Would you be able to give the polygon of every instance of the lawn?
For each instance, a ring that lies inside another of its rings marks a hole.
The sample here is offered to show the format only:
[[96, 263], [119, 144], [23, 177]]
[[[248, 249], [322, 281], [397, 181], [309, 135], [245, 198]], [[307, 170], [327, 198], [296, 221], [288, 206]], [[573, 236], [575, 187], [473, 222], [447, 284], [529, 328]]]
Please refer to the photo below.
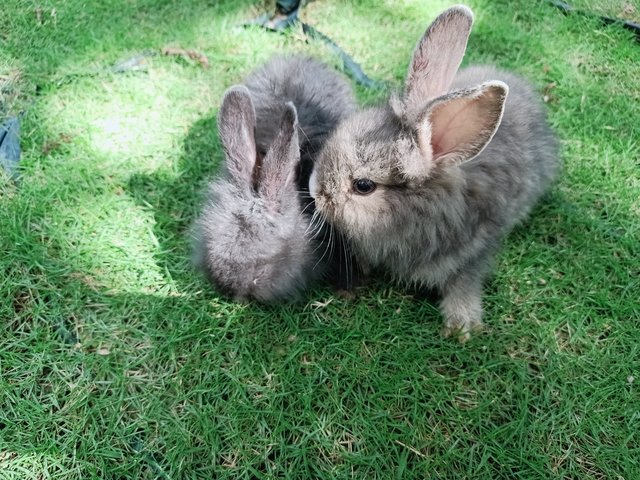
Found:
[[[322, 43], [306, 42], [298, 29], [284, 35], [237, 26], [265, 9], [255, 2], [224, 0], [3, 0], [0, 16], [0, 116], [22, 113], [20, 178], [17, 183], [0, 172], [0, 479], [393, 479], [640, 479], [640, 46], [627, 31], [586, 16], [566, 15], [544, 2], [469, 0], [477, 16], [464, 63], [492, 62], [529, 77], [547, 103], [551, 123], [562, 141], [563, 175], [531, 217], [508, 237], [485, 295], [486, 330], [464, 345], [438, 336], [441, 320], [436, 306], [380, 278], [348, 300], [319, 287], [298, 304], [269, 306], [234, 303], [218, 295], [190, 266], [189, 234], [207, 180], [217, 173], [222, 157], [215, 120], [223, 92], [275, 52], [307, 52], [341, 68], [339, 59]], [[392, 86], [401, 86], [414, 44], [437, 13], [451, 3], [437, 0], [317, 0], [303, 9], [302, 18], [339, 43], [371, 77]], [[579, 1], [580, 8], [638, 18], [639, 3]], [[192, 49], [207, 56], [209, 67], [201, 59], [159, 54], [166, 47]], [[356, 88], [362, 104], [384, 99], [385, 91]], [[121, 72], [123, 63], [139, 55], [139, 68]]]

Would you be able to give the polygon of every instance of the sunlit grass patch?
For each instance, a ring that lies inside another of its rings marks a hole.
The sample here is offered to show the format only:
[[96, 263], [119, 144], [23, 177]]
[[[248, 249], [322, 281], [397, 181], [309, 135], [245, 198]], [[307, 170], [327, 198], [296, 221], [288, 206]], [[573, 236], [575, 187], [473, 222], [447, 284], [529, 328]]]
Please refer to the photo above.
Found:
[[47, 99], [47, 104], [40, 113], [46, 121], [46, 130], [51, 140], [65, 134], [69, 140], [86, 149], [81, 163], [91, 164], [96, 168], [114, 175], [120, 175], [133, 171], [152, 171], [161, 167], [170, 168], [180, 157], [182, 144], [190, 126], [199, 116], [209, 114], [216, 104], [209, 95], [210, 87], [205, 87], [205, 80], [194, 78], [192, 82], [185, 84], [185, 77], [190, 78], [189, 72], [178, 66], [178, 72], [169, 71], [161, 64], [149, 66], [148, 71], [127, 75], [109, 75], [94, 79], [85, 79], [60, 89]]

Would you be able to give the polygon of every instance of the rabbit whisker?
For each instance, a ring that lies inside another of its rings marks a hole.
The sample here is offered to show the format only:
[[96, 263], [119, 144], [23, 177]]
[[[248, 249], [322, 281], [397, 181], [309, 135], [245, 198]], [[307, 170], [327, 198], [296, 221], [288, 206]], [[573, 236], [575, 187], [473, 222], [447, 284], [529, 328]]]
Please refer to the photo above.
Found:
[[308, 226], [305, 232], [305, 237], [310, 232], [312, 233], [312, 237], [315, 237], [315, 233], [317, 233], [318, 232], [314, 232], [315, 228], [314, 224], [316, 217], [316, 211], [314, 211], [311, 216]]
[[333, 228], [331, 224], [325, 224], [329, 227], [328, 230], [329, 239], [327, 243], [326, 241], [327, 231], [325, 230], [322, 241], [325, 245], [324, 251], [322, 255], [316, 264], [316, 266], [322, 262], [329, 252], [329, 259], [333, 250], [334, 236]]

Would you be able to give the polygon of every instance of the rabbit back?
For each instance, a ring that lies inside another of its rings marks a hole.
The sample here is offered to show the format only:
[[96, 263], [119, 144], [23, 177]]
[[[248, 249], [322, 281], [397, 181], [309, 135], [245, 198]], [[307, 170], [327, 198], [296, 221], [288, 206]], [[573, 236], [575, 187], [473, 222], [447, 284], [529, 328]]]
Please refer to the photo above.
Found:
[[239, 190], [225, 179], [210, 183], [208, 197], [198, 222], [198, 236], [193, 261], [221, 291], [237, 300], [253, 298], [262, 302], [296, 298], [312, 282], [323, 275], [322, 265], [316, 265], [313, 251], [316, 247], [308, 235], [308, 224], [299, 214], [300, 204], [295, 195], [289, 195], [281, 205], [280, 213], [272, 211], [259, 196], [247, 190]]
[[509, 86], [509, 93], [505, 105], [501, 123], [491, 141], [475, 159], [462, 165], [466, 177], [470, 183], [469, 192], [478, 194], [477, 209], [489, 207], [499, 210], [490, 216], [496, 219], [500, 219], [504, 230], [508, 230], [525, 217], [542, 194], [546, 191], [557, 175], [559, 169], [558, 142], [547, 121], [540, 97], [528, 81], [512, 73], [503, 71], [490, 66], [473, 66], [462, 70], [458, 73], [452, 85], [452, 89], [465, 88], [492, 80], [500, 80]]
[[285, 102], [291, 102], [297, 109], [301, 159], [298, 174], [298, 188], [304, 192], [308, 192], [308, 180], [316, 157], [328, 136], [333, 131], [340, 120], [355, 111], [356, 103], [354, 95], [348, 80], [327, 65], [313, 58], [299, 55], [287, 56], [278, 55], [269, 60], [264, 66], [254, 71], [245, 79], [244, 83], [251, 93], [256, 113], [256, 142], [259, 150], [265, 152], [277, 132], [277, 123], [272, 120], [281, 117]]

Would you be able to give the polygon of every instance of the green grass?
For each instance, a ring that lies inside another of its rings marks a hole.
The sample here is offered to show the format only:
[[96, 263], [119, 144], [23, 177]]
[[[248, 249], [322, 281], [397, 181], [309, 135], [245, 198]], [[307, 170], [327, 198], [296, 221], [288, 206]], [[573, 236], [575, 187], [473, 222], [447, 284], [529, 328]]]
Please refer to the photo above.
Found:
[[[465, 63], [490, 62], [525, 74], [548, 99], [550, 120], [562, 140], [564, 170], [560, 180], [532, 217], [509, 237], [485, 296], [487, 330], [462, 346], [438, 336], [441, 320], [435, 307], [383, 281], [362, 290], [354, 301], [337, 298], [328, 290], [313, 291], [302, 304], [271, 307], [235, 304], [218, 296], [189, 266], [189, 228], [198, 210], [203, 185], [217, 170], [222, 156], [214, 123], [222, 92], [275, 52], [308, 52], [338, 66], [338, 61], [322, 45], [303, 43], [300, 34], [278, 35], [236, 27], [263, 9], [247, 1], [110, 0], [102, 2], [5, 0], [0, 11], [0, 82], [4, 81], [1, 116], [23, 111], [21, 180], [18, 186], [0, 175], [0, 479], [152, 479], [271, 478], [640, 479], [640, 126], [640, 48], [626, 31], [579, 16], [565, 16], [542, 2], [469, 1], [477, 16]], [[375, 78], [400, 86], [413, 47], [428, 23], [449, 2], [413, 0], [399, 2], [326, 0], [309, 3], [302, 17], [336, 40]], [[194, 48], [208, 55], [210, 69], [175, 57], [149, 56], [147, 71], [116, 74], [109, 67], [140, 52], [167, 46]], [[369, 104], [383, 95], [358, 89], [360, 100]]]

